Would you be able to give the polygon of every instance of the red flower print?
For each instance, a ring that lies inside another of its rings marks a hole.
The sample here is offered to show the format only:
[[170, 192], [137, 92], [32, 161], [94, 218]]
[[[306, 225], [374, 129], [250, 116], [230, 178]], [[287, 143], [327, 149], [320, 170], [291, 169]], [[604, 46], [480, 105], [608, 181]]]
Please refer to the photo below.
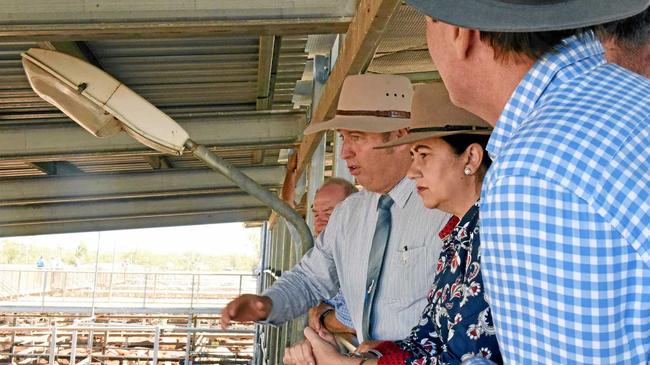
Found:
[[436, 270], [436, 274], [438, 274], [443, 271], [445, 264], [445, 257], [443, 256], [441, 256], [438, 261], [437, 264]]
[[452, 258], [450, 265], [451, 269], [451, 273], [455, 273], [457, 269], [460, 264], [460, 258], [458, 253], [456, 252]]
[[475, 340], [477, 340], [481, 334], [481, 332], [477, 325], [473, 324], [471, 325], [470, 325], [467, 331], [467, 335], [470, 339]]

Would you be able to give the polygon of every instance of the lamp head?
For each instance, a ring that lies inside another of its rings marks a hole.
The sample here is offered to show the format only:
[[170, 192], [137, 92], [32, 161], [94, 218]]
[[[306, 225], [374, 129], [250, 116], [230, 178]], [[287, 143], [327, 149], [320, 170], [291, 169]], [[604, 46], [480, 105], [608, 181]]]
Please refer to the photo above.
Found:
[[51, 104], [55, 106], [90, 133], [98, 137], [109, 137], [123, 130], [143, 144], [163, 153], [181, 155], [189, 135], [171, 118], [123, 84], [97, 67], [67, 54], [50, 50], [33, 48], [22, 54], [22, 63], [31, 86], [38, 95]]

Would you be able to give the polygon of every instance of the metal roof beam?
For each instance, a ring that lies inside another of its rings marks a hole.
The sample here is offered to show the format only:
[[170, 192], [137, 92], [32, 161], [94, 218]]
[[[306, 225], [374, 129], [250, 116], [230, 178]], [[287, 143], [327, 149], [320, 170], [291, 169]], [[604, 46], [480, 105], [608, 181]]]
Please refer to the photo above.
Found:
[[74, 0], [5, 0], [2, 5], [2, 16], [0, 20], [0, 40], [13, 41], [70, 41], [100, 39], [112, 39], [201, 37], [256, 35], [300, 35], [320, 33], [338, 33], [345, 32], [355, 11], [356, 0], [259, 0], [243, 1], [239, 0], [197, 1], [157, 0], [135, 2], [128, 0], [117, 0], [106, 2], [81, 3]]
[[259, 61], [258, 65], [257, 88], [257, 93], [256, 110], [264, 110], [271, 109], [272, 104], [275, 78], [274, 69], [277, 73], [277, 65], [278, 61], [280, 44], [281, 44], [279, 37], [269, 36], [261, 36], [259, 42], [259, 48], [258, 55]]
[[[148, 172], [117, 174], [87, 174], [59, 177], [18, 178], [4, 179], [0, 193], [0, 207], [67, 202], [80, 202], [96, 200], [127, 199], [150, 197], [158, 197], [205, 194], [210, 192], [239, 191], [238, 187], [224, 176], [208, 170], [169, 169], [152, 172]], [[280, 185], [286, 169], [282, 166], [246, 167], [240, 170], [263, 186], [276, 187]]]
[[0, 41], [4, 42], [51, 41], [68, 41], [114, 39], [126, 39], [212, 37], [271, 35], [300, 35], [341, 33], [346, 31], [351, 21], [351, 17], [330, 17], [332, 18], [302, 19], [265, 19], [243, 20], [185, 21], [163, 22], [106, 23], [38, 24], [0, 25]]
[[[304, 127], [306, 117], [304, 112], [256, 112], [252, 113], [215, 113], [204, 115], [199, 113], [186, 115], [176, 119], [196, 142], [209, 146], [232, 146], [243, 145], [250, 146], [259, 145], [296, 143]], [[130, 151], [148, 151], [143, 145], [124, 133], [107, 139], [98, 139], [74, 123], [51, 123], [46, 125], [16, 125], [12, 124], [0, 126], [0, 160], [21, 159], [26, 156], [35, 156], [46, 157], [50, 155], [73, 154], [113, 154]]]
[[67, 204], [61, 203], [19, 206], [7, 206], [0, 208], [0, 232], [4, 232], [6, 228], [17, 226], [62, 223], [85, 222], [94, 222], [106, 220], [167, 217], [197, 215], [244, 209], [249, 209], [253, 208], [268, 211], [256, 198], [246, 194], [228, 194], [226, 195], [205, 195], [176, 197], [97, 201]]
[[130, 229], [177, 226], [206, 224], [239, 222], [262, 221], [267, 219], [271, 211], [262, 207], [255, 209], [242, 209], [225, 211], [207, 212], [172, 216], [152, 217], [134, 217], [108, 218], [99, 220], [68, 222], [55, 222], [36, 224], [29, 224], [0, 227], [0, 237], [5, 237], [46, 234], [65, 233]]
[[181, 20], [200, 20], [285, 19], [305, 19], [346, 17], [354, 15], [356, 0], [250, 0], [246, 1], [236, 0], [204, 1], [152, 0], [136, 2], [129, 0], [115, 0], [107, 2], [69, 0], [31, 0], [27, 2], [20, 0], [3, 0], [2, 5], [3, 16], [0, 24], [62, 24], [116, 22], [156, 22], [169, 24]]

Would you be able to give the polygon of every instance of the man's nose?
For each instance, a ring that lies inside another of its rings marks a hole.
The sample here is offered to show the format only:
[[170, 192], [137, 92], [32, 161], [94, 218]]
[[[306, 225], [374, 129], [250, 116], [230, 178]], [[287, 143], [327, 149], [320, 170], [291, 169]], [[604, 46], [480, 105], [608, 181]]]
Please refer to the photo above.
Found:
[[347, 143], [343, 142], [343, 144], [341, 150], [341, 158], [345, 160], [346, 159], [352, 158], [354, 155], [353, 151], [352, 150]]

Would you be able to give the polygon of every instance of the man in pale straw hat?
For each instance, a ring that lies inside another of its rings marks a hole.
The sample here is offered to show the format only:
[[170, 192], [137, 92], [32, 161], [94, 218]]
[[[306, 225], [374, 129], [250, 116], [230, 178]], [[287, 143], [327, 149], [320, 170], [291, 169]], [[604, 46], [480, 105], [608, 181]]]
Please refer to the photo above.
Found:
[[[363, 341], [374, 339], [397, 339], [405, 337], [426, 303], [425, 293], [435, 274], [431, 261], [438, 256], [442, 243], [437, 234], [450, 216], [437, 210], [426, 209], [418, 198], [414, 183], [405, 177], [411, 160], [408, 145], [376, 151], [375, 146], [405, 135], [409, 121], [412, 93], [412, 85], [406, 77], [391, 75], [358, 75], [348, 77], [343, 85], [335, 118], [329, 121], [310, 125], [304, 133], [310, 133], [330, 129], [339, 130], [343, 137], [342, 155], [351, 173], [365, 189], [350, 196], [336, 207], [327, 226], [316, 241], [315, 245], [292, 270], [287, 273], [261, 296], [243, 296], [228, 304], [222, 313], [224, 326], [231, 320], [263, 320], [275, 324], [282, 323], [301, 314], [320, 300], [332, 297], [341, 288], [359, 339]], [[307, 343], [298, 361], [313, 362]], [[293, 362], [290, 353], [285, 362]]]
[[650, 80], [605, 62], [603, 48], [589, 27], [629, 17], [646, 10], [649, 0], [406, 0], [426, 15], [427, 41], [432, 58], [450, 92], [451, 100], [495, 126], [487, 149], [495, 163], [485, 177], [482, 194], [482, 265], [487, 293], [505, 363], [521, 364], [613, 364], [646, 364], [650, 359], [650, 179]]

